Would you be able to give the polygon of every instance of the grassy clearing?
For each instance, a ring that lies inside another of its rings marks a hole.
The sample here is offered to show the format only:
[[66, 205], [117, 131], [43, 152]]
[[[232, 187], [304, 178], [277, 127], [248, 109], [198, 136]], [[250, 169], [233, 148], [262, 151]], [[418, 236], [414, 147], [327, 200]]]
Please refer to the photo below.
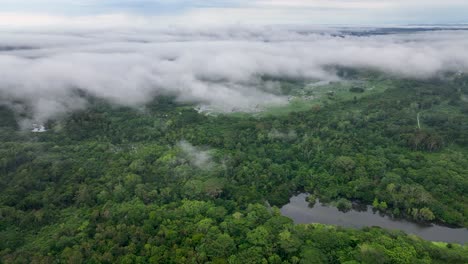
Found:
[[[267, 107], [264, 112], [256, 113], [255, 115], [260, 117], [267, 116], [273, 116], [286, 115], [292, 112], [297, 112], [306, 111], [318, 107], [346, 101], [357, 100], [363, 97], [381, 93], [387, 89], [392, 87], [392, 82], [383, 80], [384, 81], [369, 81], [361, 82], [353, 81], [337, 82], [319, 86], [307, 85], [300, 87], [298, 86], [289, 93], [289, 104], [282, 106]], [[362, 89], [364, 92], [354, 92], [350, 91], [353, 87]]]

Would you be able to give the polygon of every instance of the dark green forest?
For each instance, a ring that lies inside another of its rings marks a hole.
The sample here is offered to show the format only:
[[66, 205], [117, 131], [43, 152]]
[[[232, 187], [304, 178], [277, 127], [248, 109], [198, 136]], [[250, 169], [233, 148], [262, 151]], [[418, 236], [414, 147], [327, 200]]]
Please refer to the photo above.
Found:
[[[0, 110], [0, 263], [362, 263], [468, 263], [468, 248], [462, 245], [430, 242], [402, 232], [372, 227], [357, 230], [319, 224], [295, 225], [292, 220], [281, 215], [278, 208], [287, 203], [292, 194], [308, 191], [323, 202], [347, 204], [350, 200], [372, 205], [383, 213], [420, 222], [429, 222], [468, 228], [468, 76], [447, 76], [426, 80], [401, 79], [389, 76], [356, 73], [347, 78], [363, 79], [371, 83], [387, 83], [389, 88], [373, 93], [365, 93], [363, 88], [352, 87], [349, 94], [329, 93], [321, 101], [313, 102], [305, 109], [260, 114], [200, 114], [190, 105], [175, 102], [170, 96], [158, 97], [141, 109], [118, 107], [100, 99], [90, 97], [88, 107], [48, 122], [46, 133], [34, 133], [20, 129], [18, 122], [23, 117], [4, 105]], [[281, 80], [284, 92], [290, 94], [302, 89], [302, 81]]]

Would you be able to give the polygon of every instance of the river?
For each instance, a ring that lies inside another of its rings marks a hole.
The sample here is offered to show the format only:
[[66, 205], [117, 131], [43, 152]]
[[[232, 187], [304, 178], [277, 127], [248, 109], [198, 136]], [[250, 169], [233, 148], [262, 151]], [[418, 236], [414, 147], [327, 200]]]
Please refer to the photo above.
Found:
[[402, 219], [396, 219], [386, 215], [382, 215], [373, 211], [371, 206], [364, 207], [364, 210], [351, 210], [347, 212], [341, 212], [335, 207], [331, 206], [327, 206], [317, 202], [313, 208], [309, 207], [306, 198], [308, 196], [305, 192], [291, 198], [289, 203], [281, 208], [281, 213], [285, 216], [290, 217], [294, 222], [298, 224], [317, 223], [334, 225], [352, 228], [359, 228], [375, 226], [381, 227], [387, 229], [394, 229], [401, 230], [409, 234], [413, 234], [430, 241], [438, 241], [465, 244], [468, 240], [468, 229], [464, 228], [452, 228], [433, 224], [427, 225], [417, 223]]

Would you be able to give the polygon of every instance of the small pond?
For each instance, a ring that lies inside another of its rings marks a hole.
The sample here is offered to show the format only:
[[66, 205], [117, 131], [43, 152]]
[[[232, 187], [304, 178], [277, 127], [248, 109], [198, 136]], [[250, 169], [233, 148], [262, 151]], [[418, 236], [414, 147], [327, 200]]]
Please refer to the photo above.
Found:
[[424, 239], [432, 241], [439, 241], [464, 244], [468, 241], [468, 229], [464, 228], [453, 228], [437, 225], [426, 225], [402, 219], [397, 219], [387, 215], [382, 215], [373, 211], [371, 206], [364, 207], [363, 210], [351, 210], [347, 212], [339, 211], [336, 207], [323, 205], [317, 201], [312, 209], [306, 200], [308, 194], [303, 193], [291, 198], [289, 203], [281, 208], [281, 213], [285, 216], [289, 217], [299, 224], [316, 223], [327, 224], [353, 228], [359, 228], [375, 226], [381, 227], [387, 229], [394, 229], [401, 230], [409, 234], [414, 234]]

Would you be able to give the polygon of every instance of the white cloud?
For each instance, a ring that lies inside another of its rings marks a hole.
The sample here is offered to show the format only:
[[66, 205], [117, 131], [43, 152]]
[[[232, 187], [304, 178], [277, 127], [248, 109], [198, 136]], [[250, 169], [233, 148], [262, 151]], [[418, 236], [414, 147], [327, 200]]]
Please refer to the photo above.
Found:
[[209, 150], [203, 150], [202, 148], [194, 146], [190, 143], [190, 142], [182, 140], [184, 141], [179, 142], [178, 146], [182, 151], [183, 153], [190, 162], [193, 165], [201, 169], [208, 169], [212, 167], [213, 163], [211, 154]]
[[[75, 94], [77, 88], [97, 97], [106, 99], [121, 105], [140, 106], [159, 94], [174, 94], [179, 101], [199, 103], [222, 110], [251, 110], [259, 105], [286, 103], [286, 99], [277, 93], [273, 86], [260, 82], [259, 76], [271, 76], [330, 80], [338, 78], [333, 73], [326, 70], [327, 66], [334, 65], [354, 67], [367, 67], [402, 76], [425, 78], [446, 70], [468, 71], [468, 33], [464, 31], [440, 31], [410, 34], [358, 37], [348, 36], [342, 37], [326, 34], [327, 30], [303, 27], [296, 30], [290, 27], [233, 26], [221, 28], [191, 28], [175, 27], [152, 29], [146, 27], [106, 30], [82, 27], [78, 29], [61, 30], [9, 31], [0, 32], [0, 65], [0, 97], [5, 101], [19, 100], [25, 101], [34, 113], [34, 119], [41, 121], [57, 115], [85, 107], [86, 102]], [[336, 33], [340, 29], [331, 29]]]

